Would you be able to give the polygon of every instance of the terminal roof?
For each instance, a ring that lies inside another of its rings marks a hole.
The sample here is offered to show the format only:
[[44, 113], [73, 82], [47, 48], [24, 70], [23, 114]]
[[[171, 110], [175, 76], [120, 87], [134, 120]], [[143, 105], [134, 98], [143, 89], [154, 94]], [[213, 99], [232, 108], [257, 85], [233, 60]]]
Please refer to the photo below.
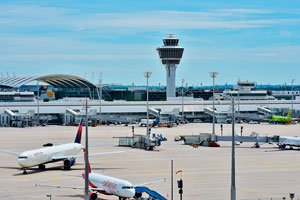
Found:
[[95, 85], [89, 81], [81, 77], [73, 75], [65, 74], [52, 74], [48, 75], [28, 75], [9, 77], [4, 77], [0, 78], [0, 87], [17, 88], [18, 88], [24, 85], [33, 81], [38, 81], [46, 83], [56, 88], [96, 88], [96, 85]]

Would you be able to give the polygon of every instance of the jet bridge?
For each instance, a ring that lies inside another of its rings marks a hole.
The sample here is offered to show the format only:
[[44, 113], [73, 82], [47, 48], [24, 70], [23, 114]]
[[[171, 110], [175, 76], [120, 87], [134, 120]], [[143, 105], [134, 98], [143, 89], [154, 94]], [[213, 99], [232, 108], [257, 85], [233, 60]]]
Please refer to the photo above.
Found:
[[148, 110], [150, 115], [152, 115], [156, 117], [157, 115], [158, 117], [159, 111], [158, 110], [152, 107], [149, 107]]
[[[195, 146], [193, 145], [202, 146], [211, 146], [209, 145], [212, 141], [211, 140], [211, 134], [205, 133], [201, 133], [198, 135], [182, 135], [174, 138], [175, 141], [184, 141], [184, 144]], [[238, 142], [251, 142], [255, 144], [255, 147], [259, 147], [259, 143], [270, 143], [277, 142], [279, 141], [278, 136], [268, 137], [270, 136], [265, 136], [261, 137], [258, 133], [253, 132], [250, 136], [240, 136], [236, 135], [235, 137], [235, 141]], [[216, 139], [215, 142], [232, 141], [232, 136], [220, 136], [216, 135]]]
[[167, 199], [155, 191], [150, 189], [147, 187], [135, 187], [136, 194], [137, 193], [143, 194], [141, 193], [147, 193], [148, 195], [156, 200], [167, 200]]
[[269, 116], [273, 115], [273, 112], [268, 108], [260, 106], [258, 106], [257, 109], [258, 113], [261, 114], [266, 115], [264, 116]]
[[215, 114], [215, 118], [217, 122], [225, 122], [228, 117], [229, 113], [227, 112], [222, 112], [215, 110], [215, 113], [212, 108], [206, 107], [204, 109], [204, 113], [210, 115], [210, 116], [214, 116]]
[[[269, 137], [267, 136], [261, 137], [257, 135], [255, 136], [235, 136], [235, 141], [240, 142], [245, 142], [262, 143], [270, 143], [274, 142], [274, 137]], [[216, 142], [221, 141], [232, 141], [232, 136], [216, 136]]]

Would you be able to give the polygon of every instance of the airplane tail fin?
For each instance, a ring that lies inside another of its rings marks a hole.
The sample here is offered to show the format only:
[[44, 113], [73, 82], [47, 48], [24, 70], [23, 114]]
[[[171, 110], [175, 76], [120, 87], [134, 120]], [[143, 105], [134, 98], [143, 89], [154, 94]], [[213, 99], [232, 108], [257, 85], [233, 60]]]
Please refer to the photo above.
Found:
[[80, 145], [81, 141], [82, 130], [83, 124], [83, 119], [81, 119], [80, 124], [78, 128], [77, 134], [75, 139], [74, 143], [79, 143]]
[[[89, 161], [88, 164], [88, 172], [91, 173], [91, 169]], [[86, 156], [86, 151], [84, 147], [83, 151], [84, 153], [84, 160]]]
[[160, 121], [160, 111], [159, 111], [153, 123], [153, 125], [157, 125]]
[[292, 110], [290, 109], [288, 114], [287, 117], [290, 118], [291, 118], [291, 114]]

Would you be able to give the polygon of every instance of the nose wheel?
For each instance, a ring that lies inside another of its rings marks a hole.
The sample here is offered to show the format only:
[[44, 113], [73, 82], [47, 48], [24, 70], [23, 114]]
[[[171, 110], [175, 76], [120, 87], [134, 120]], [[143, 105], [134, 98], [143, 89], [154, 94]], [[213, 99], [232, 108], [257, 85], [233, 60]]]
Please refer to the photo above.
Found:
[[39, 164], [39, 169], [42, 170], [43, 170], [47, 167], [43, 164], [41, 164], [40, 166]]
[[23, 174], [26, 175], [27, 173], [26, 168], [22, 168], [23, 170]]

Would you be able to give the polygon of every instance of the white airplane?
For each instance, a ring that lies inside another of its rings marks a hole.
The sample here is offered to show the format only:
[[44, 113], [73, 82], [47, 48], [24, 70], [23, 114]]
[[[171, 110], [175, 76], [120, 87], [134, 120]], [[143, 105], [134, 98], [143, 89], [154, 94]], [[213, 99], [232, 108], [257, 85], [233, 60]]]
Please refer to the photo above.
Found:
[[287, 147], [285, 146], [290, 146], [291, 150], [294, 147], [300, 147], [300, 137], [296, 137], [284, 136], [279, 136], [279, 140], [278, 143], [277, 143], [280, 149], [284, 149]]
[[[75, 163], [77, 158], [84, 157], [81, 153], [85, 147], [81, 143], [81, 139], [83, 123], [83, 120], [81, 120], [76, 136], [74, 143], [63, 144], [55, 146], [52, 146], [52, 144], [46, 144], [47, 147], [26, 151], [22, 153], [5, 150], [0, 150], [0, 152], [6, 153], [18, 156], [18, 164], [23, 168], [23, 174], [27, 174], [26, 168], [35, 166], [39, 166], [39, 169], [45, 169], [45, 164], [54, 162], [63, 161], [64, 165], [64, 169], [70, 169]], [[106, 152], [100, 153], [90, 154], [90, 156], [103, 155], [117, 153], [122, 153], [125, 151], [116, 151], [114, 152]]]
[[[162, 180], [154, 181], [140, 184], [134, 185], [128, 181], [108, 176], [101, 174], [94, 173], [91, 171], [90, 164], [88, 164], [89, 178], [89, 187], [90, 185], [89, 192], [90, 200], [96, 200], [98, 197], [97, 193], [100, 193], [106, 195], [114, 195], [119, 197], [119, 200], [125, 200], [134, 197], [141, 197], [141, 193], [136, 193], [135, 187], [149, 185], [154, 183], [166, 181], [164, 179]], [[38, 184], [35, 186], [62, 188], [79, 189], [84, 190], [84, 187], [70, 186], [48, 185], [42, 184]], [[85, 177], [85, 173], [82, 173], [83, 180]]]

